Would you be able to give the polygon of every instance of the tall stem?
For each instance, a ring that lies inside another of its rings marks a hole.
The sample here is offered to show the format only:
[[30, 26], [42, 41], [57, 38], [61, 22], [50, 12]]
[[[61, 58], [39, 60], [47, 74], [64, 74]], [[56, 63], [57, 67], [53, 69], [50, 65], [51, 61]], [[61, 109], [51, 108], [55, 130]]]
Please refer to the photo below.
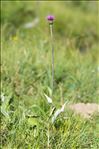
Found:
[[53, 37], [53, 24], [51, 22], [50, 27], [51, 38], [51, 42], [52, 56], [52, 80], [51, 84], [52, 88], [52, 92], [53, 94], [54, 86], [54, 50]]

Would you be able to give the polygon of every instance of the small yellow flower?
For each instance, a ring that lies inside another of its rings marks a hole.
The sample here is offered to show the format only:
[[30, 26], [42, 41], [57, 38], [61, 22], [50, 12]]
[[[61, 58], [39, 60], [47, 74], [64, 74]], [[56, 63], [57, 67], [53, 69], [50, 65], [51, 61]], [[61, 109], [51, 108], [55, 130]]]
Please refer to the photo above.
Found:
[[18, 41], [18, 36], [13, 36], [12, 39], [14, 41]]

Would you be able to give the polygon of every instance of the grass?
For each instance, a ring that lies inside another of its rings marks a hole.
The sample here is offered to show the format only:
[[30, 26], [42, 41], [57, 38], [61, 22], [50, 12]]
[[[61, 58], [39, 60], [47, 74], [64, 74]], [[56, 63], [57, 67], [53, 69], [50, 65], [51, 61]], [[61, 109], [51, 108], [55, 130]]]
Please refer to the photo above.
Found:
[[[95, 9], [92, 9], [90, 1], [88, 4], [88, 8], [85, 7], [87, 2], [76, 5], [64, 2], [39, 2], [38, 4], [35, 2], [14, 2], [2, 1], [1, 34], [2, 35], [1, 42], [1, 98], [1, 144], [1, 148], [6, 149], [42, 149], [46, 148], [55, 149], [99, 149], [99, 141], [98, 137], [99, 131], [99, 122], [98, 115], [94, 115], [89, 121], [75, 114], [66, 107], [70, 103], [82, 102], [86, 103], [91, 102], [99, 103], [99, 57], [98, 42], [99, 36], [98, 21], [98, 5], [95, 5]], [[55, 89], [53, 95], [53, 105], [49, 105], [44, 95], [45, 92], [49, 96], [51, 96], [51, 53], [49, 28], [48, 23], [44, 18], [50, 13], [55, 15], [54, 30], [55, 63]], [[53, 125], [50, 118], [54, 115], [49, 116], [53, 108], [59, 109], [63, 103], [67, 102], [64, 112], [58, 116]], [[39, 17], [39, 23], [33, 28], [24, 30], [23, 25], [35, 17]]]

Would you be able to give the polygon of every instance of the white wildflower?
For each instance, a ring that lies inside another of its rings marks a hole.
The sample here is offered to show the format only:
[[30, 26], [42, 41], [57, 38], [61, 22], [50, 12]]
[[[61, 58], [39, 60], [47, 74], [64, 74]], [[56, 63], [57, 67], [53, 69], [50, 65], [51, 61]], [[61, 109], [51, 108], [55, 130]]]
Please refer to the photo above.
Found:
[[24, 25], [23, 27], [27, 29], [34, 27], [39, 23], [39, 18], [35, 18], [32, 22], [29, 22], [25, 24]]

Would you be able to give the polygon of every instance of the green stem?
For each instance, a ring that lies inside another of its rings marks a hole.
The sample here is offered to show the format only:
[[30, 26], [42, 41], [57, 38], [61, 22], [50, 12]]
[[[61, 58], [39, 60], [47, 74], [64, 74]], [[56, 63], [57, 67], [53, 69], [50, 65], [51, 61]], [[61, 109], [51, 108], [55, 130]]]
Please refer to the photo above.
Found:
[[52, 56], [52, 80], [51, 84], [52, 88], [52, 93], [53, 95], [54, 85], [54, 50], [53, 37], [53, 24], [51, 22], [50, 27], [51, 38], [51, 42]]

